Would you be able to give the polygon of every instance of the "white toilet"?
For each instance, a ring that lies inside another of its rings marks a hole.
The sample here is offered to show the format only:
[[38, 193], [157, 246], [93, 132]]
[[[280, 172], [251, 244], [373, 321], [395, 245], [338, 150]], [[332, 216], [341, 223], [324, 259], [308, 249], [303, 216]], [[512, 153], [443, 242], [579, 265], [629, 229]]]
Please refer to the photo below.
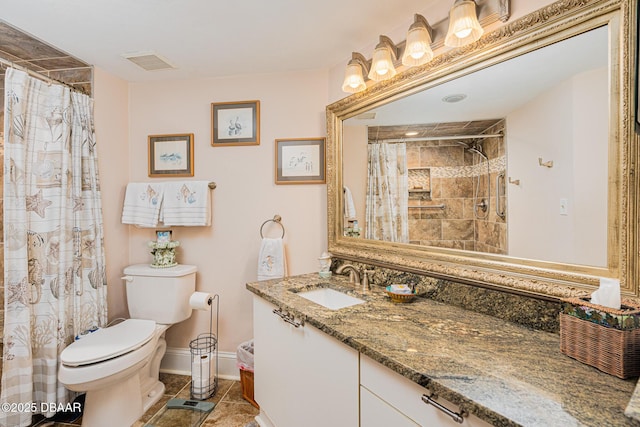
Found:
[[65, 348], [60, 355], [61, 363], [58, 374], [59, 381], [68, 389], [86, 393], [82, 422], [83, 426], [97, 427], [130, 426], [163, 396], [165, 385], [158, 379], [161, 360], [166, 350], [165, 331], [173, 324], [183, 321], [191, 316], [192, 310], [188, 301], [195, 288], [196, 266], [180, 265], [169, 268], [152, 268], [147, 264], [131, 265], [124, 269], [128, 305], [131, 318], [115, 325], [89, 334]]

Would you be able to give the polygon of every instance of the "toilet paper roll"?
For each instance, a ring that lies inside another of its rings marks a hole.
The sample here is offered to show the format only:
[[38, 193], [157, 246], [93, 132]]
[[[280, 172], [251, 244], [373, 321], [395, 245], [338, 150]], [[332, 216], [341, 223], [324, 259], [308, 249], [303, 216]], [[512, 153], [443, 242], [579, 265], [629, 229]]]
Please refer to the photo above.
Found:
[[212, 298], [209, 293], [201, 292], [194, 292], [191, 296], [189, 300], [189, 304], [191, 308], [198, 310], [209, 310], [210, 306], [209, 302]]

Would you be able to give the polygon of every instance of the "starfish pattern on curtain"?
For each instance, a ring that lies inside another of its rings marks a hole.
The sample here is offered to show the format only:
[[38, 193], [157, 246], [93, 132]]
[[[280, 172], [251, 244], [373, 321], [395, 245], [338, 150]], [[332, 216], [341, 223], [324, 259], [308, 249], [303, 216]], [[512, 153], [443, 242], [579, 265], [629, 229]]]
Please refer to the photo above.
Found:
[[93, 118], [93, 100], [62, 85], [48, 84], [9, 67], [5, 79], [4, 238], [5, 321], [2, 381], [0, 399], [2, 403], [17, 403], [33, 402], [35, 411], [13, 412], [0, 412], [0, 426], [29, 426], [32, 414], [40, 413], [40, 408], [51, 408], [51, 404], [67, 404], [74, 396], [57, 379], [60, 352], [82, 331], [107, 324], [106, 284], [103, 239], [104, 235]]

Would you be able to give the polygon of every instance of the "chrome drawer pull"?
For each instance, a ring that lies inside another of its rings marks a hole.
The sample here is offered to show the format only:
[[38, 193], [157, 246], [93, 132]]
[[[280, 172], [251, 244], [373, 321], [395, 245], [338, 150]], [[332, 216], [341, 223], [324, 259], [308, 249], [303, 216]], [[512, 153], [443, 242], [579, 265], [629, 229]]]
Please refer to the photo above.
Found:
[[297, 328], [301, 326], [304, 326], [304, 320], [296, 321], [295, 322], [295, 317], [289, 313], [287, 313], [283, 312], [281, 308], [280, 308], [272, 310], [274, 311], [272, 312], [282, 318], [281, 319]]
[[433, 397], [428, 396], [425, 394], [422, 395], [422, 400], [424, 403], [432, 405], [452, 418], [456, 422], [461, 424], [464, 420], [465, 412], [461, 410], [461, 413], [457, 413], [445, 407], [439, 403], [434, 400], [438, 396], [432, 395]]

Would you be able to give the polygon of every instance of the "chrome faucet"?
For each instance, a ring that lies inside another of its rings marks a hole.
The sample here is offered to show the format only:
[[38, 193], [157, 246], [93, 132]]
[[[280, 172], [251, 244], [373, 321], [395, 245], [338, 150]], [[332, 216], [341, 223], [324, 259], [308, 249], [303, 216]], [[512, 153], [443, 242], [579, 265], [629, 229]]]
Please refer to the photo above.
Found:
[[343, 274], [347, 271], [349, 271], [349, 279], [350, 283], [353, 283], [357, 285], [361, 285], [360, 278], [360, 274], [358, 270], [354, 265], [350, 264], [344, 264], [342, 265], [336, 269], [336, 274]]

